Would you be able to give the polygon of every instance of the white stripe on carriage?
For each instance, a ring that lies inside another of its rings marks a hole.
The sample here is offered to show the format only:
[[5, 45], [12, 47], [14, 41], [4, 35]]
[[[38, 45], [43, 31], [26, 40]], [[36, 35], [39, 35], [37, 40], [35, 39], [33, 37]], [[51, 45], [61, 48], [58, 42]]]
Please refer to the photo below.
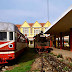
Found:
[[14, 42], [15, 41], [11, 41], [7, 43], [5, 43], [0, 45], [0, 49], [1, 48], [5, 46]]
[[10, 51], [6, 52], [0, 52], [0, 54], [8, 54], [15, 53], [15, 51]]

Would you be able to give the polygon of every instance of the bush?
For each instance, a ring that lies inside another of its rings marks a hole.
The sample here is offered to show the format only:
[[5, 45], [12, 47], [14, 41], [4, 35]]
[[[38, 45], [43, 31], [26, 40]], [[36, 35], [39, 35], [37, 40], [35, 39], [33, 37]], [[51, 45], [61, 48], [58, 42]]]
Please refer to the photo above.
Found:
[[60, 55], [57, 55], [57, 58], [63, 58], [62, 54], [58, 54]]
[[72, 63], [69, 63], [70, 66], [72, 66]]
[[64, 71], [68, 71], [69, 69], [67, 66], [63, 68]]
[[59, 60], [62, 62], [63, 62], [63, 60]]

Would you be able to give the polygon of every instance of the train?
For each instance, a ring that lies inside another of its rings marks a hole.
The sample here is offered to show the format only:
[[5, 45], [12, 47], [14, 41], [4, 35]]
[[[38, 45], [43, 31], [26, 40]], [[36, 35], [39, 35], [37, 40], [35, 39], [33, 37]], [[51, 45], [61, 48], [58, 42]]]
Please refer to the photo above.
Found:
[[39, 35], [34, 36], [34, 46], [37, 52], [40, 53], [44, 53], [44, 52], [48, 53], [53, 49], [49, 47], [49, 43], [46, 37], [41, 30], [41, 33], [37, 34]]
[[26, 48], [28, 47], [27, 39], [18, 29], [15, 24], [3, 22], [0, 22], [0, 64], [3, 64], [8, 63], [9, 60], [12, 60], [18, 57], [25, 49]]

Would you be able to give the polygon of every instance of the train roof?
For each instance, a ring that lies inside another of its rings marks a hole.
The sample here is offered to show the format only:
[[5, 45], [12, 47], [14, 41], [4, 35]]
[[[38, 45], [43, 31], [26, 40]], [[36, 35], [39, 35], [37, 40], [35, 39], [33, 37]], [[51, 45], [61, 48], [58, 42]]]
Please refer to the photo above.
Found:
[[0, 33], [2, 31], [3, 32], [7, 31], [5, 32], [10, 31], [12, 31], [13, 32], [19, 29], [16, 27], [17, 26], [12, 23], [2, 22], [0, 22]]

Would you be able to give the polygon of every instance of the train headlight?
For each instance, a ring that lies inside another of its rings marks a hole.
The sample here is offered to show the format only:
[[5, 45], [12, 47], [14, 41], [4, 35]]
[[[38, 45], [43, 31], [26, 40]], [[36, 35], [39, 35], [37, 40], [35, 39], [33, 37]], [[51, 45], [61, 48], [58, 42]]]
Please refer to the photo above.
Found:
[[13, 44], [9, 44], [9, 48], [13, 48]]

